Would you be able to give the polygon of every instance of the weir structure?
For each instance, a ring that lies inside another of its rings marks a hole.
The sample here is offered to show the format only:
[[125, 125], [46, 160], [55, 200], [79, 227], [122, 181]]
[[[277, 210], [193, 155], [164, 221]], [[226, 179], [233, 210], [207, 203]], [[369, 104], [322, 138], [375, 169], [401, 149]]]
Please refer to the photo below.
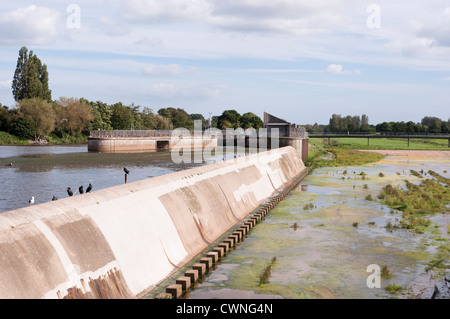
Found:
[[284, 120], [264, 112], [264, 128], [259, 130], [249, 129], [228, 129], [224, 130], [212, 129], [203, 129], [200, 123], [198, 130], [190, 131], [185, 129], [165, 130], [103, 130], [91, 131], [88, 140], [88, 152], [112, 153], [154, 152], [161, 151], [183, 150], [188, 152], [195, 151], [193, 152], [202, 151], [206, 148], [213, 148], [217, 149], [232, 146], [264, 151], [270, 149], [288, 146], [292, 146], [302, 157], [304, 162], [308, 156], [308, 134], [305, 129], [292, 124]]
[[242, 236], [236, 228], [249, 228], [256, 218], [263, 216], [274, 202], [268, 200], [279, 194], [286, 194], [307, 172], [300, 155], [293, 147], [285, 147], [153, 178], [135, 182], [0, 214], [0, 298], [33, 298], [142, 298], [213, 245], [224, 236], [230, 237], [209, 252], [177, 281], [178, 286], [168, 287], [168, 293], [174, 297], [178, 296], [179, 286], [186, 289], [192, 278], [201, 275], [204, 268], [209, 267], [223, 251]]

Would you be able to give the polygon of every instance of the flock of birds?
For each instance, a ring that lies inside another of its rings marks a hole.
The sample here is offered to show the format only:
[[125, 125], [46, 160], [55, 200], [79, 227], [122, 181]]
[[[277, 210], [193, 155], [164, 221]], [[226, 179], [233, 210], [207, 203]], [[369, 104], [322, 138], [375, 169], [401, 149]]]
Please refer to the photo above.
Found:
[[[77, 193], [78, 192], [81, 194], [85, 193], [84, 192], [84, 187], [82, 186], [81, 185], [75, 193], [74, 194], [70, 187], [67, 188], [67, 192], [70, 197]], [[86, 193], [89, 193], [92, 189], [93, 187], [91, 183], [90, 182], [88, 186], [86, 189]], [[35, 197], [33, 196], [32, 195], [29, 201], [29, 204], [32, 205], [35, 203]], [[127, 176], [128, 174], [129, 176], [130, 172], [125, 166], [123, 169], [123, 170]], [[51, 201], [55, 201], [59, 199], [55, 196], [53, 196]]]

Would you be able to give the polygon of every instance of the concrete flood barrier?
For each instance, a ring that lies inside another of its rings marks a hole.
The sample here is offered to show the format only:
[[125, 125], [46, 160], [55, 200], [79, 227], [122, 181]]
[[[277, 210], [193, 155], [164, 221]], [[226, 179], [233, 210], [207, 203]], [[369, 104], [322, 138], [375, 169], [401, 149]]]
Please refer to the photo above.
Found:
[[217, 246], [205, 255], [168, 290], [171, 296], [177, 296], [203, 274], [230, 248], [243, 238], [243, 234], [261, 219], [263, 211], [247, 217], [276, 193], [285, 191], [290, 182], [306, 169], [300, 156], [293, 147], [279, 149], [131, 183], [0, 214], [0, 298], [141, 298], [194, 259], [208, 247], [237, 225], [243, 224], [226, 238], [231, 241]]
[[[201, 255], [189, 265], [174, 275], [173, 278], [168, 279], [167, 282], [172, 282], [166, 284], [165, 292], [154, 293], [147, 298], [164, 299], [177, 299], [181, 298], [191, 290], [195, 288], [196, 284], [210, 271], [214, 270], [216, 264], [224, 257], [246, 239], [252, 229], [259, 223], [265, 220], [271, 209], [275, 207], [293, 189], [308, 175], [310, 169], [306, 168], [288, 183], [251, 213], [251, 214], [215, 243], [206, 249]], [[206, 265], [197, 263], [198, 260]], [[184, 279], [188, 277], [189, 281]], [[207, 268], [206, 264], [210, 265]], [[185, 274], [180, 276], [183, 272]]]

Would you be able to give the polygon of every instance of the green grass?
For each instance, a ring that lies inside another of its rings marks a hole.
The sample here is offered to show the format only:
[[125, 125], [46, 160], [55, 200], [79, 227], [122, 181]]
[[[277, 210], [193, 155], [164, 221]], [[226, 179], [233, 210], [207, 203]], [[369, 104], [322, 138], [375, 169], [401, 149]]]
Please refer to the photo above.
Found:
[[[329, 147], [322, 143], [315, 143], [310, 140], [310, 144], [308, 158], [304, 164], [312, 169], [322, 167], [334, 167], [357, 166], [376, 162], [386, 157], [385, 155], [368, 152], [361, 152], [356, 150], [333, 148], [335, 147]], [[322, 158], [328, 156], [329, 152], [333, 155], [331, 160]]]
[[88, 136], [78, 133], [73, 136], [72, 136], [68, 134], [63, 138], [60, 134], [51, 133], [48, 138], [49, 138], [49, 144], [55, 145], [68, 144], [87, 144], [88, 140]]
[[6, 132], [0, 131], [0, 145], [29, 145], [29, 144], [28, 140], [19, 138]]
[[402, 287], [397, 285], [394, 283], [385, 287], [385, 291], [391, 294], [396, 294], [401, 292], [403, 288]]
[[431, 269], [450, 269], [450, 244], [445, 244], [447, 245], [442, 245], [438, 247], [438, 252], [431, 261], [428, 262], [427, 265], [426, 269], [427, 271]]
[[391, 279], [389, 278], [393, 277], [393, 275], [390, 271], [386, 265], [384, 265], [381, 270], [381, 278], [386, 279]]
[[445, 213], [449, 211], [447, 207], [450, 203], [450, 197], [449, 180], [430, 170], [429, 173], [435, 178], [429, 179], [425, 179], [418, 185], [412, 183], [405, 179], [406, 189], [390, 185], [384, 186], [378, 198], [385, 204], [391, 208], [402, 212], [402, 219], [397, 227], [413, 230], [418, 233], [423, 233], [426, 228], [430, 226], [431, 222], [426, 217], [436, 213]]
[[[333, 148], [346, 149], [375, 150], [450, 150], [447, 139], [410, 139], [410, 146], [408, 147], [407, 139], [393, 139], [371, 138], [368, 146], [367, 138], [330, 138], [331, 143], [329, 146]], [[323, 144], [328, 146], [328, 139], [316, 138], [311, 138], [309, 143], [316, 144]]]
[[[68, 135], [64, 138], [59, 134], [55, 133], [51, 133], [48, 137], [49, 145], [76, 144], [87, 144], [87, 136], [80, 133], [75, 134], [75, 136]], [[30, 139], [24, 139], [10, 134], [6, 132], [0, 131], [0, 145], [30, 145], [29, 141]]]

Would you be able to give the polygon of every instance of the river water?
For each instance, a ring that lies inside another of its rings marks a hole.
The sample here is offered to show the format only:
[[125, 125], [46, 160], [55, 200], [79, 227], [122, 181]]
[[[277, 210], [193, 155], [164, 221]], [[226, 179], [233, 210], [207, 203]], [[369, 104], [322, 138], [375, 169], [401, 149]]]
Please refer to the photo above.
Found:
[[[390, 156], [376, 163], [357, 167], [317, 169], [271, 211], [266, 220], [252, 229], [250, 236], [217, 265], [186, 298], [213, 298], [284, 298], [288, 299], [311, 298], [383, 298], [392, 297], [382, 288], [389, 284], [396, 283], [404, 288], [399, 297], [415, 296], [431, 283], [429, 274], [424, 271], [426, 262], [430, 260], [440, 243], [436, 238], [448, 240], [447, 226], [449, 221], [448, 215], [431, 217], [436, 225], [436, 233], [419, 235], [404, 230], [388, 231], [384, 225], [401, 217], [376, 201], [365, 200], [368, 194], [375, 198], [386, 184], [401, 185], [406, 178], [413, 182], [419, 182], [418, 178], [410, 175], [409, 170], [433, 170], [448, 178], [450, 170], [450, 158], [410, 157]], [[66, 187], [70, 187], [75, 191], [81, 184], [86, 188], [90, 182], [96, 190], [123, 184], [124, 180], [123, 166], [130, 170], [128, 182], [149, 178], [191, 168], [202, 164], [175, 164], [168, 153], [120, 154], [108, 154], [88, 153], [86, 145], [73, 146], [0, 146], [0, 213], [27, 206], [30, 196], [34, 196], [37, 203], [49, 202], [53, 196], [60, 198], [67, 197]], [[383, 279], [381, 288], [368, 288], [367, 283], [369, 265], [387, 266], [394, 276], [387, 280]], [[268, 283], [260, 285], [260, 275], [274, 259]], [[362, 180], [361, 171], [368, 175]], [[385, 177], [378, 177], [381, 171]]]
[[[119, 185], [125, 182], [123, 167], [127, 167], [131, 171], [127, 179], [130, 182], [167, 174], [178, 171], [191, 168], [202, 164], [176, 164], [171, 161], [170, 153], [118, 154], [103, 154], [87, 152], [87, 145], [78, 145], [76, 146], [0, 146], [0, 213], [21, 208], [27, 206], [30, 197], [34, 195], [36, 204], [51, 201], [53, 196], [60, 198], [68, 197], [66, 189], [70, 186], [75, 194], [81, 184], [86, 189], [90, 182], [93, 186], [93, 191]], [[9, 166], [11, 162], [13, 166]]]

